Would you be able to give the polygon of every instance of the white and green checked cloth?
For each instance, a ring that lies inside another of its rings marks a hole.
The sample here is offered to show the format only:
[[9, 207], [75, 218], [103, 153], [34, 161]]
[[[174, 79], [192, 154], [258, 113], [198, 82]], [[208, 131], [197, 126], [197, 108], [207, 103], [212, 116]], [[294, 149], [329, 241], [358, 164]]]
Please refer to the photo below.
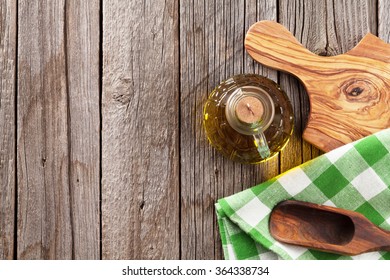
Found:
[[355, 142], [343, 146], [291, 170], [271, 180], [226, 198], [218, 200], [216, 207], [220, 232], [224, 253], [226, 259], [390, 259], [390, 252], [372, 252], [352, 257], [333, 254], [280, 243], [273, 239], [270, 234], [268, 225], [270, 212], [276, 204], [284, 200], [293, 199], [342, 208], [360, 212], [375, 224], [386, 230], [390, 230], [390, 128]]

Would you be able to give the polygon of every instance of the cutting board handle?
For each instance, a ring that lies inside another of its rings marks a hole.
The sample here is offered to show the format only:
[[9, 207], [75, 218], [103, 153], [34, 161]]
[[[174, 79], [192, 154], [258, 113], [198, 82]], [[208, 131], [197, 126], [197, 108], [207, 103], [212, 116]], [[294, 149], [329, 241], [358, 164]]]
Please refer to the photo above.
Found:
[[249, 54], [257, 61], [266, 66], [293, 74], [301, 80], [306, 89], [310, 102], [310, 111], [307, 124], [303, 134], [304, 139], [324, 151], [329, 151], [344, 144], [351, 142], [386, 128], [390, 128], [390, 112], [389, 108], [390, 100], [390, 45], [373, 35], [369, 33], [352, 49], [346, 53], [334, 56], [320, 56], [313, 53], [300, 44], [294, 36], [283, 26], [273, 21], [260, 21], [251, 26], [245, 38], [245, 47]]
[[249, 54], [257, 61], [269, 67], [279, 70], [291, 73], [300, 78], [302, 78], [309, 74], [312, 68], [310, 67], [313, 60], [317, 62], [321, 57], [312, 53], [298, 42], [296, 38], [282, 25], [273, 21], [261, 21], [252, 25], [248, 31], [245, 40], [245, 47]]
[[355, 47], [344, 54], [336, 56], [320, 56], [313, 53], [307, 49], [282, 25], [274, 21], [263, 20], [253, 24], [249, 29], [246, 35], [245, 42], [245, 48], [252, 58], [262, 64], [275, 69], [290, 73], [296, 76], [303, 82], [312, 74], [314, 70], [319, 71], [322, 69], [328, 69], [327, 65], [340, 59], [344, 59], [349, 60], [351, 56], [368, 58], [374, 60], [372, 63], [390, 63], [390, 45], [372, 34], [368, 32]]

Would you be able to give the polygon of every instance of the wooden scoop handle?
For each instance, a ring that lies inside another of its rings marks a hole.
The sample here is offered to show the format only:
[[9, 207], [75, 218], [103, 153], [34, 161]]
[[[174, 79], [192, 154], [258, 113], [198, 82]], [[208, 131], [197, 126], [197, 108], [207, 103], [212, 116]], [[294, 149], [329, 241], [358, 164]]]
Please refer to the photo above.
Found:
[[390, 250], [390, 232], [377, 227], [362, 214], [348, 210], [300, 201], [290, 200], [286, 200], [275, 206], [271, 213], [269, 223], [270, 234], [278, 241], [323, 251], [346, 255], [355, 255], [373, 251]]
[[251, 26], [246, 36], [245, 47], [249, 54], [257, 61], [269, 67], [290, 73], [296, 76], [303, 82], [310, 100], [310, 112], [307, 125], [303, 134], [304, 139], [324, 151], [329, 151], [344, 144], [354, 141], [383, 129], [390, 127], [390, 71], [390, 45], [369, 33], [351, 50], [341, 55], [326, 57], [314, 54], [301, 45], [291, 33], [284, 26], [272, 21], [260, 21]]

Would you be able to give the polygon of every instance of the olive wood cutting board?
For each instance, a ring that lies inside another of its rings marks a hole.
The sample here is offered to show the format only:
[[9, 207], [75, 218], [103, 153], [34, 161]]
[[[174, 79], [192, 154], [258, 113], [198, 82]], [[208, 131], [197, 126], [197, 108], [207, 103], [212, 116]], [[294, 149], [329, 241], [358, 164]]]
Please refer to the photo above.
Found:
[[260, 21], [251, 26], [247, 33], [245, 40], [245, 47], [248, 52], [256, 61], [269, 67], [290, 73], [299, 78], [306, 88], [310, 101], [310, 112], [307, 125], [302, 136], [305, 140], [326, 152], [343, 145], [383, 129], [390, 127], [390, 45], [373, 35], [369, 33], [352, 49], [344, 54], [328, 57], [316, 55], [301, 45], [293, 35], [284, 26], [272, 21]]

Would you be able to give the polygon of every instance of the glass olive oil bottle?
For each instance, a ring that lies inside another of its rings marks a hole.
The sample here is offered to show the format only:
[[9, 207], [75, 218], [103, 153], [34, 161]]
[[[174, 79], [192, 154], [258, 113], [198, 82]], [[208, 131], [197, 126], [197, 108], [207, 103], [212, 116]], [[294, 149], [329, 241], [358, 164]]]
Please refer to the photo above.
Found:
[[269, 159], [278, 154], [288, 142], [293, 130], [293, 113], [291, 104], [287, 96], [279, 87], [276, 83], [269, 79], [258, 75], [249, 74], [235, 76], [223, 82], [212, 91], [204, 107], [203, 121], [207, 137], [211, 145], [227, 157], [231, 159], [242, 163], [255, 164]]

